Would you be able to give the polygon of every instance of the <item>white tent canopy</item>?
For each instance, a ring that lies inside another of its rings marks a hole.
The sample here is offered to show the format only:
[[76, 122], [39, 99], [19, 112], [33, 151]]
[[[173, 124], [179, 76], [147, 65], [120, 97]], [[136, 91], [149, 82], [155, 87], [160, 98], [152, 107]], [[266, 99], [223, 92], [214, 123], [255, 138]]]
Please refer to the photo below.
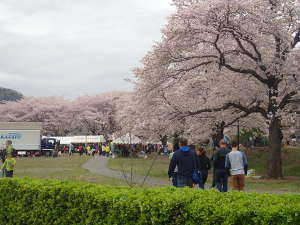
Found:
[[60, 145], [61, 144], [67, 145], [71, 143], [76, 144], [94, 143], [102, 143], [106, 142], [106, 141], [103, 135], [99, 135], [101, 136], [79, 136], [61, 137], [52, 137], [60, 141]]
[[60, 144], [65, 145], [69, 145], [71, 142], [71, 137], [56, 137], [54, 138], [60, 141]]
[[136, 136], [127, 134], [112, 141], [113, 144], [138, 144], [142, 143], [141, 139], [140, 139], [137, 137]]

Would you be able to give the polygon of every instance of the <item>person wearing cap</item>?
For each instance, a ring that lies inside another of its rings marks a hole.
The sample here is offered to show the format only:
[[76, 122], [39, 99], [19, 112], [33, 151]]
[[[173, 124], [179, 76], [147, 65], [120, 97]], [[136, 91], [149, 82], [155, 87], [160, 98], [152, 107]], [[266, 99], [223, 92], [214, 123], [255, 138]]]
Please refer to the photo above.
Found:
[[221, 140], [219, 144], [221, 146], [220, 147], [216, 152], [213, 157], [213, 164], [215, 172], [215, 178], [216, 188], [221, 192], [227, 192], [228, 190], [228, 178], [229, 176], [228, 171], [225, 167], [225, 162], [227, 154], [231, 153], [230, 152], [230, 151], [227, 147], [227, 143], [223, 140]]

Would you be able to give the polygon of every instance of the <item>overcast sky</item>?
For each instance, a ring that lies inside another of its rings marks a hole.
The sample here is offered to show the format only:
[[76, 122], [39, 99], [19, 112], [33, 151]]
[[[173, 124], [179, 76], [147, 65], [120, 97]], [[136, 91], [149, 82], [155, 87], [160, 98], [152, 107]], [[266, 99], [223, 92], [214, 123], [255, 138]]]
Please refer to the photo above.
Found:
[[129, 90], [133, 87], [123, 79], [132, 77], [131, 70], [139, 64], [141, 59], [152, 46], [155, 41], [159, 41], [161, 36], [160, 30], [167, 21], [167, 17], [172, 13], [171, 0], [0, 0], [0, 86], [17, 90], [28, 96], [49, 96], [56, 95], [71, 98], [87, 94], [92, 95], [96, 93], [114, 90]]

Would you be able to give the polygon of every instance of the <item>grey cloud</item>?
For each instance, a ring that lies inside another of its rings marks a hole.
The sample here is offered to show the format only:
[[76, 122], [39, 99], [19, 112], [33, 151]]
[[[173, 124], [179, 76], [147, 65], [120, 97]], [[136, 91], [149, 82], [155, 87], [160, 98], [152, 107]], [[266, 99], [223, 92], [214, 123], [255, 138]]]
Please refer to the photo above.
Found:
[[27, 95], [35, 95], [40, 96], [57, 95], [69, 97], [74, 97], [84, 94], [93, 94], [104, 91], [132, 89], [132, 85], [123, 80], [131, 75], [131, 70], [138, 65], [141, 58], [150, 49], [154, 42], [160, 40], [160, 30], [166, 22], [166, 17], [172, 12], [171, 1], [155, 0], [72, 0], [5, 0], [0, 2], [0, 86], [17, 89]]

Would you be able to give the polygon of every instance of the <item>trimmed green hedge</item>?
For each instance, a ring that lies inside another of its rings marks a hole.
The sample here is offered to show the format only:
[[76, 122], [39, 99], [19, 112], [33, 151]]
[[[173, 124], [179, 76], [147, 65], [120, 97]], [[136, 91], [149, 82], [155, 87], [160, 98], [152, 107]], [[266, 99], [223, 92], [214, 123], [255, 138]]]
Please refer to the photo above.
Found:
[[184, 189], [164, 188], [142, 189], [131, 189], [127, 187], [114, 187], [64, 181], [48, 180], [35, 180], [27, 179], [0, 179], [0, 223], [7, 225], [15, 224], [30, 225], [40, 224], [45, 225], [67, 225], [74, 224], [78, 225], [103, 224], [109, 225], [118, 224], [152, 224], [156, 225], [179, 224], [210, 224], [214, 225], [223, 224], [249, 225], [254, 224], [288, 224], [295, 225], [300, 224], [300, 195], [285, 194], [281, 195], [230, 192], [224, 194], [213, 191], [207, 191]]

